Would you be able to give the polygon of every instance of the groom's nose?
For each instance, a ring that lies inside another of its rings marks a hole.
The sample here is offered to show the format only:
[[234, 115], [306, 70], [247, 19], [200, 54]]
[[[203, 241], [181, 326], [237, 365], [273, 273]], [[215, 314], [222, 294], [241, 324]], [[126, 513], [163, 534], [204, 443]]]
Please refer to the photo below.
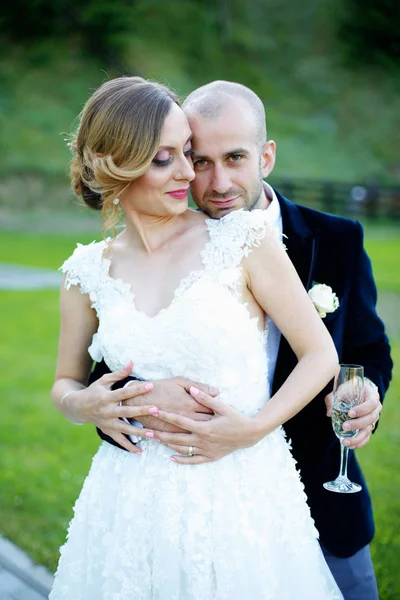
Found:
[[212, 191], [222, 194], [226, 193], [232, 187], [232, 183], [231, 178], [228, 171], [223, 166], [215, 165], [214, 167], [213, 174], [211, 182], [211, 187]]

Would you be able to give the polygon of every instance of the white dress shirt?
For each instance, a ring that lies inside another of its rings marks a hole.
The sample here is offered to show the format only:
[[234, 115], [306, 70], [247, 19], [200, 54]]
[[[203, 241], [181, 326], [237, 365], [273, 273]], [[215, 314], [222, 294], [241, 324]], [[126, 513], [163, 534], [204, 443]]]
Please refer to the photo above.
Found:
[[[267, 317], [266, 325], [268, 330], [267, 337], [268, 376], [270, 389], [270, 395], [272, 392], [272, 384], [277, 360], [281, 333], [271, 319]], [[271, 186], [264, 181], [264, 187], [266, 195], [271, 201], [269, 205], [266, 209], [269, 224], [282, 236], [283, 232], [281, 211], [279, 203], [275, 193]]]

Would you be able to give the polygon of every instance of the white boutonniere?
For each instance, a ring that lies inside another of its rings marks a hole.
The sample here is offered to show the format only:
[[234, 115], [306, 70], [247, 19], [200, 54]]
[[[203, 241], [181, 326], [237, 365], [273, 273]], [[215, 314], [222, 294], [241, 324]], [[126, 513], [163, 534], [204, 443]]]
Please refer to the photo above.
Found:
[[339, 300], [337, 296], [333, 291], [331, 287], [325, 284], [314, 283], [313, 286], [308, 292], [309, 297], [317, 310], [320, 317], [325, 319], [327, 313], [331, 313], [335, 311], [339, 306]]

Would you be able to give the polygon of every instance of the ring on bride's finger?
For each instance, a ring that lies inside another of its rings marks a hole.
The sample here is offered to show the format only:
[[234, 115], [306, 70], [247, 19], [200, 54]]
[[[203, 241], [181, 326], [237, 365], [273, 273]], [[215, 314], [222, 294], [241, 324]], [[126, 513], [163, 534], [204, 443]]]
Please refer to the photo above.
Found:
[[194, 448], [193, 446], [189, 446], [188, 451], [188, 456], [190, 457], [194, 455]]

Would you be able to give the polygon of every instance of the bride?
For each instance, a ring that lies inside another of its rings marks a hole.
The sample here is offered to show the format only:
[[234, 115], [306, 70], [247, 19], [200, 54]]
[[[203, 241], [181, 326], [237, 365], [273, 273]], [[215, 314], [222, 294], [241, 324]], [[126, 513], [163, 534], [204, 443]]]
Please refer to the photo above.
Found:
[[[105, 229], [114, 227], [122, 210], [126, 226], [117, 236], [85, 246], [79, 245], [62, 267], [65, 275], [61, 291], [61, 326], [56, 378], [51, 394], [58, 409], [73, 423], [112, 424], [115, 439], [133, 451], [125, 452], [104, 441], [96, 455], [78, 499], [49, 600], [329, 600], [342, 598], [322, 555], [299, 476], [281, 425], [305, 406], [332, 378], [338, 363], [334, 346], [274, 231], [267, 224], [264, 211], [236, 211], [217, 221], [188, 208], [188, 187], [194, 176], [191, 160], [191, 131], [175, 95], [162, 85], [133, 76], [109, 80], [94, 93], [85, 106], [72, 145], [71, 177], [74, 191], [105, 216]], [[122, 401], [157, 387], [157, 380], [180, 375], [219, 388], [219, 398], [230, 404], [253, 429], [253, 444], [211, 463], [183, 466], [174, 461], [173, 451], [157, 442], [155, 432], [121, 420], [158, 414], [157, 406], [125, 407]], [[298, 364], [280, 390], [269, 400], [265, 315], [269, 314], [298, 356]], [[93, 361], [104, 359], [113, 373], [101, 379], [108, 386], [131, 373], [141, 380], [121, 390], [110, 391], [96, 384], [85, 386]], [[140, 443], [132, 447], [123, 434], [140, 436]]]

